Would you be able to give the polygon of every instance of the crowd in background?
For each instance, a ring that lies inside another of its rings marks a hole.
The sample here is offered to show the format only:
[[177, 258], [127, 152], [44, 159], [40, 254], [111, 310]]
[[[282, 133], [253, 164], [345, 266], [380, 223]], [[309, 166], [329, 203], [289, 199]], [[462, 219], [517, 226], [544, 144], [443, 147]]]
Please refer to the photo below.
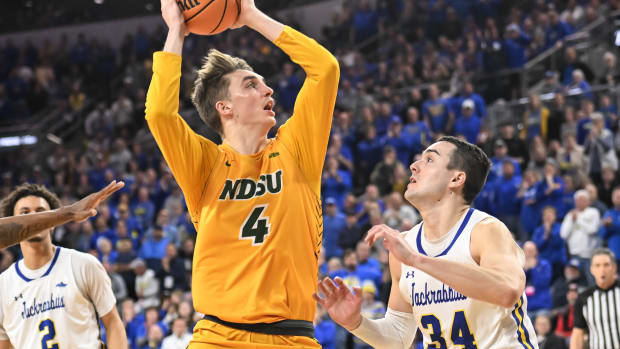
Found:
[[[341, 276], [348, 285], [364, 289], [363, 314], [372, 317], [383, 317], [391, 283], [386, 252], [378, 245], [371, 248], [360, 242], [371, 225], [385, 224], [402, 231], [410, 230], [421, 220], [416, 210], [402, 197], [410, 176], [409, 167], [423, 149], [444, 133], [460, 136], [484, 149], [492, 160], [491, 173], [474, 206], [503, 220], [523, 248], [526, 258], [528, 310], [534, 318], [539, 339], [552, 335], [570, 338], [576, 294], [592, 283], [588, 265], [593, 249], [606, 244], [620, 257], [620, 196], [617, 152], [620, 148], [619, 120], [614, 89], [594, 92], [593, 85], [617, 86], [620, 73], [615, 52], [606, 52], [593, 67], [581, 60], [574, 47], [564, 47], [561, 68], [546, 73], [536, 93], [531, 94], [524, 114], [491, 127], [487, 107], [497, 98], [510, 98], [515, 91], [497, 87], [480, 90], [475, 77], [503, 69], [522, 67], [526, 61], [618, 6], [618, 1], [527, 1], [517, 7], [500, 0], [456, 1], [378, 1], [376, 7], [363, 0], [345, 2], [344, 11], [333, 13], [333, 23], [324, 29], [325, 44], [340, 60], [342, 75], [322, 180], [324, 236], [319, 275]], [[0, 195], [5, 196], [17, 183], [30, 182], [46, 185], [67, 204], [100, 188], [113, 179], [125, 181], [126, 187], [98, 211], [97, 217], [83, 223], [71, 223], [54, 230], [54, 243], [95, 254], [109, 273], [132, 348], [169, 348], [161, 342], [186, 341], [193, 324], [203, 316], [193, 311], [190, 293], [192, 258], [196, 232], [188, 214], [183, 197], [144, 123], [144, 101], [151, 74], [151, 53], [163, 47], [164, 27], [151, 32], [141, 29], [126, 38], [118, 51], [105, 42], [82, 35], [75, 41], [46, 42], [43, 46], [5, 41], [0, 48], [0, 125], [34, 119], [53, 110], [64, 125], [80, 124], [80, 132], [63, 145], [24, 147], [0, 155]], [[277, 127], [287, 121], [304, 78], [301, 69], [289, 63], [287, 56], [259, 35], [245, 29], [211, 37], [188, 36], [185, 42], [181, 84], [181, 113], [195, 129], [217, 142], [219, 137], [200, 124], [190, 100], [196, 69], [209, 47], [243, 57], [266, 79], [276, 92]], [[317, 338], [325, 348], [365, 347], [332, 322], [321, 308], [315, 320]], [[18, 246], [2, 251], [1, 271], [21, 255]], [[425, 89], [408, 87], [431, 82]], [[373, 33], [379, 33], [379, 40], [372, 41]], [[541, 101], [541, 94], [554, 96]]]

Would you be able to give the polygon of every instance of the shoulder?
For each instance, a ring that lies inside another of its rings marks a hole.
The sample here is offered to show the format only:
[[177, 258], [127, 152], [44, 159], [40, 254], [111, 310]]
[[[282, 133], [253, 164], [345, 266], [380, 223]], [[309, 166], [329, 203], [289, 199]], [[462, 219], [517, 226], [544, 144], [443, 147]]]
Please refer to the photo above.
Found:
[[75, 261], [81, 265], [87, 265], [94, 264], [96, 265], [101, 264], [97, 258], [92, 255], [88, 253], [81, 252], [73, 249], [62, 248], [61, 253], [68, 255], [71, 259], [73, 265]]

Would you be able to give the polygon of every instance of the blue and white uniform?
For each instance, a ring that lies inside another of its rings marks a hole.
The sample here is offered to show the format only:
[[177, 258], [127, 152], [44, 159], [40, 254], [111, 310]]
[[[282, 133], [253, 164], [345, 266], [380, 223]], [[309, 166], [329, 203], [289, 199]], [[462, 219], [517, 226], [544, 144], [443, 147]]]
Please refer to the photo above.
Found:
[[0, 340], [9, 340], [14, 348], [51, 349], [87, 349], [100, 348], [100, 332], [97, 315], [104, 316], [112, 310], [116, 302], [111, 286], [110, 279], [100, 262], [91, 255], [66, 248], [56, 247], [54, 255], [50, 262], [35, 271], [26, 268], [23, 259], [15, 263], [0, 275]]
[[[413, 313], [423, 337], [425, 348], [457, 349], [466, 348], [538, 349], [537, 339], [531, 322], [527, 315], [527, 299], [524, 293], [513, 308], [505, 308], [482, 301], [469, 298], [427, 274], [410, 266], [402, 265], [402, 272], [399, 285], [402, 296], [412, 307]], [[470, 247], [471, 233], [476, 224], [485, 219], [496, 219], [486, 213], [470, 208], [448, 234], [437, 241], [431, 242], [425, 239], [423, 232], [423, 222], [417, 225], [404, 236], [407, 242], [420, 253], [429, 256], [469, 264], [477, 264], [471, 256]]]

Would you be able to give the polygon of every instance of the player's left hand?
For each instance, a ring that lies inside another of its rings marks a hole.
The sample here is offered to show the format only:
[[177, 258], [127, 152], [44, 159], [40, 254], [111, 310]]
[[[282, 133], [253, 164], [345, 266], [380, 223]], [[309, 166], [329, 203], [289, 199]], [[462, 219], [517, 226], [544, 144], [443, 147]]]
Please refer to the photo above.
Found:
[[124, 187], [124, 182], [120, 181], [120, 182], [113, 181], [100, 191], [91, 194], [71, 205], [62, 208], [71, 215], [73, 221], [78, 222], [82, 222], [91, 217], [95, 216], [97, 213], [96, 208], [102, 202], [115, 192]]
[[240, 28], [248, 24], [248, 20], [250, 16], [254, 14], [257, 9], [254, 0], [235, 0], [241, 6], [241, 10], [237, 21], [231, 25], [230, 29], [235, 29]]
[[373, 226], [368, 232], [368, 234], [364, 240], [371, 246], [379, 239], [383, 238], [383, 246], [387, 249], [403, 264], [411, 266], [415, 266], [420, 255], [414, 251], [397, 230], [391, 228], [384, 224]]

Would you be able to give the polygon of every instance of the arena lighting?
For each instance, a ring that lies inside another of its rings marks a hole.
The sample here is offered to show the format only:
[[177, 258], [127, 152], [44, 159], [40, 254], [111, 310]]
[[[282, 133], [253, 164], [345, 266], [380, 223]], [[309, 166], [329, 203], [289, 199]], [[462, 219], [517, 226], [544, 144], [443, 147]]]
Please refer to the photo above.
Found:
[[38, 140], [36, 136], [28, 135], [24, 135], [26, 136], [18, 136], [0, 137], [0, 147], [13, 147], [23, 145], [31, 145], [36, 144]]
[[103, 4], [105, 0], [94, 0], [94, 3], [98, 5], [99, 5]]

